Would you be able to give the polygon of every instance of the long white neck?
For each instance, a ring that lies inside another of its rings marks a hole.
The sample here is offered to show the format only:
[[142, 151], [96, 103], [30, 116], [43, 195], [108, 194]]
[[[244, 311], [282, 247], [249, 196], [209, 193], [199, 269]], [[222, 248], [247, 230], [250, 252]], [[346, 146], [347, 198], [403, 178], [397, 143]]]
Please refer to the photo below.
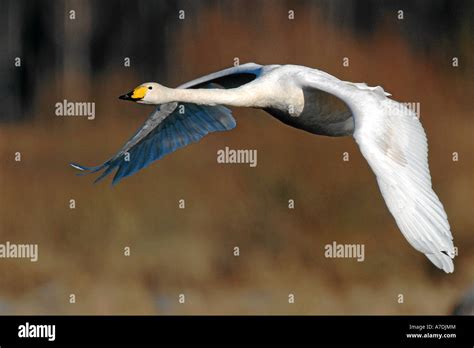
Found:
[[247, 89], [240, 88], [228, 89], [179, 89], [181, 88], [173, 89], [167, 88], [166, 93], [166, 98], [171, 102], [181, 102], [198, 104], [203, 105], [222, 105], [242, 107], [255, 107], [260, 106], [256, 104], [257, 99], [254, 93]]

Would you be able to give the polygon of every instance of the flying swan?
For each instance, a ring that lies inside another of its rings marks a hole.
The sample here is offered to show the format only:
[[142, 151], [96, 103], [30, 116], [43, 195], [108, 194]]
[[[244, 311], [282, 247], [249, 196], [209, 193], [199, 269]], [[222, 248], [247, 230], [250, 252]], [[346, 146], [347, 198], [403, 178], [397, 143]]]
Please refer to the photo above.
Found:
[[453, 272], [454, 247], [447, 217], [442, 204], [432, 188], [427, 156], [428, 151], [425, 132], [415, 113], [402, 104], [390, 99], [381, 86], [370, 87], [363, 83], [346, 82], [320, 70], [294, 65], [261, 65], [250, 63], [216, 72], [186, 83], [175, 89], [169, 88], [153, 82], [145, 83], [119, 98], [145, 104], [155, 104], [156, 108], [135, 135], [109, 160], [97, 167], [86, 167], [76, 164], [70, 165], [86, 174], [102, 171], [96, 180], [101, 180], [116, 169], [113, 180], [114, 184], [170, 153], [200, 139], [208, 133], [233, 129], [236, 125], [230, 109], [224, 106], [261, 108], [286, 124], [314, 134], [329, 136], [353, 136], [374, 173], [387, 206], [404, 236], [413, 247], [426, 255], [431, 262], [448, 273]]

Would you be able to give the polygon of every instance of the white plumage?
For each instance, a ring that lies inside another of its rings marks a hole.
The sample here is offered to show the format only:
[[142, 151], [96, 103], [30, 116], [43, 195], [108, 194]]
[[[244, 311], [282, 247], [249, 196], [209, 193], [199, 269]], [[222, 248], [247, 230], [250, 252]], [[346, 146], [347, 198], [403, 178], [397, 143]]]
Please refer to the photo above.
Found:
[[[93, 172], [104, 169], [100, 179], [118, 167], [114, 182], [132, 174], [156, 160], [214, 131], [231, 130], [236, 124], [229, 110], [221, 105], [261, 108], [288, 125], [316, 134], [331, 136], [353, 135], [363, 155], [374, 172], [383, 197], [400, 230], [411, 245], [424, 254], [438, 267], [449, 273], [453, 271], [454, 248], [448, 220], [442, 204], [432, 188], [428, 162], [428, 151], [426, 135], [416, 114], [404, 105], [389, 98], [390, 94], [385, 92], [381, 86], [370, 87], [365, 84], [342, 81], [323, 71], [295, 65], [272, 65], [266, 66], [251, 63], [207, 75], [173, 89], [152, 82], [143, 84], [121, 98], [143, 103], [160, 105], [146, 122], [115, 156], [100, 166], [89, 168], [73, 164], [76, 169]], [[176, 111], [179, 104], [186, 105], [186, 115], [179, 115]], [[124, 162], [124, 154], [129, 154], [132, 158]]]

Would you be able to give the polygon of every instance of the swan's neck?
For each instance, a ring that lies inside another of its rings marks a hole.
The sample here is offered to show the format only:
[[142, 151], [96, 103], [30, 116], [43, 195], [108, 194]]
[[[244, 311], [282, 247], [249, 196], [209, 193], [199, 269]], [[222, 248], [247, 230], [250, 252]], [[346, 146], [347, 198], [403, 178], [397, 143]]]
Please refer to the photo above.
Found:
[[241, 88], [236, 88], [227, 90], [225, 89], [176, 89], [168, 89], [168, 99], [173, 102], [178, 102], [191, 103], [203, 105], [222, 105], [242, 107], [257, 107], [255, 95], [249, 91]]

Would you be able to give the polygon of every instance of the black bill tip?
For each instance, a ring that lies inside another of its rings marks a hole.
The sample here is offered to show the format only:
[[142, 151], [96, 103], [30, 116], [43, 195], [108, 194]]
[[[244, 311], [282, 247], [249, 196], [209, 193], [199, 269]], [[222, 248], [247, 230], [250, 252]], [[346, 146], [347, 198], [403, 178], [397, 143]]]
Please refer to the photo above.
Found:
[[132, 98], [132, 96], [133, 92], [129, 92], [129, 93], [119, 96], [118, 98], [122, 100], [128, 100], [133, 101], [137, 99]]

